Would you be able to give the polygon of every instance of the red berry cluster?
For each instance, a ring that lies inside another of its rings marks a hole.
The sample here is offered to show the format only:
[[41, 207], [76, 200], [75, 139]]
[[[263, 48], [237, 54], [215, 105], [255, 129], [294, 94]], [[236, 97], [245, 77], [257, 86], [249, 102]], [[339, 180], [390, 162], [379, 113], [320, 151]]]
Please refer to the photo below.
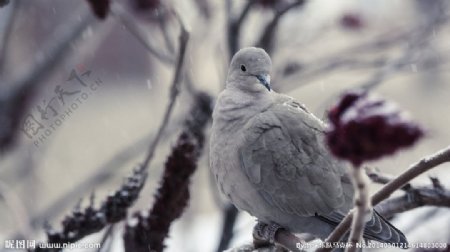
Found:
[[356, 166], [360, 166], [365, 161], [377, 159], [385, 155], [393, 154], [396, 151], [401, 148], [413, 145], [423, 134], [422, 129], [407, 117], [404, 112], [400, 111], [396, 105], [367, 93], [357, 92], [350, 92], [343, 95], [337, 104], [330, 109], [328, 116], [331, 124], [326, 136], [326, 140], [330, 150], [335, 156], [349, 161]]

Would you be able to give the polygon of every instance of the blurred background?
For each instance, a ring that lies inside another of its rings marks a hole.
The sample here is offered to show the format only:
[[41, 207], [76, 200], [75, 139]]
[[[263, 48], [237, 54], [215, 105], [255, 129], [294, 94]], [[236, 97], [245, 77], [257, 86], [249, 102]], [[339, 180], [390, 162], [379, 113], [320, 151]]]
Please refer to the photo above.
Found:
[[[371, 164], [385, 174], [398, 175], [414, 162], [449, 145], [450, 139], [450, 64], [450, 49], [449, 2], [444, 0], [354, 0], [338, 1], [316, 0], [307, 1], [275, 0], [246, 1], [242, 0], [171, 0], [163, 1], [113, 0], [104, 20], [93, 14], [89, 1], [51, 0], [2, 0], [0, 11], [0, 103], [0, 122], [3, 132], [0, 159], [0, 242], [22, 235], [28, 239], [45, 240], [44, 223], [48, 222], [58, 230], [61, 221], [82, 198], [87, 205], [91, 192], [100, 201], [110, 192], [116, 190], [133, 168], [141, 162], [160, 123], [169, 100], [169, 90], [174, 72], [180, 26], [171, 10], [177, 12], [191, 33], [184, 66], [184, 79], [173, 113], [150, 166], [148, 180], [138, 200], [129, 213], [150, 208], [164, 167], [165, 160], [176, 140], [192, 103], [192, 89], [202, 90], [214, 97], [224, 88], [228, 62], [235, 50], [247, 46], [262, 46], [271, 54], [274, 66], [272, 77], [274, 90], [288, 94], [307, 106], [316, 115], [323, 119], [327, 109], [345, 89], [370, 84], [378, 85], [374, 91], [383, 97], [396, 103], [426, 129], [426, 137], [413, 147]], [[217, 192], [208, 169], [208, 138], [190, 186], [191, 200], [182, 217], [175, 222], [166, 241], [166, 251], [217, 251], [222, 234], [224, 210], [226, 203]], [[410, 242], [450, 242], [450, 208], [423, 207], [400, 214], [392, 220], [395, 226], [404, 231]], [[234, 247], [250, 242], [254, 219], [246, 213], [239, 213], [228, 247]], [[444, 185], [450, 186], [449, 164], [439, 166], [427, 174], [438, 177]], [[19, 85], [28, 85], [26, 104], [7, 102]], [[121, 239], [123, 223], [114, 226], [111, 251], [124, 251]], [[426, 175], [412, 181], [419, 186], [432, 183]], [[98, 242], [103, 232], [86, 237], [83, 241]], [[10, 118], [19, 118], [21, 122], [8, 129]], [[372, 184], [371, 193], [380, 186]]]

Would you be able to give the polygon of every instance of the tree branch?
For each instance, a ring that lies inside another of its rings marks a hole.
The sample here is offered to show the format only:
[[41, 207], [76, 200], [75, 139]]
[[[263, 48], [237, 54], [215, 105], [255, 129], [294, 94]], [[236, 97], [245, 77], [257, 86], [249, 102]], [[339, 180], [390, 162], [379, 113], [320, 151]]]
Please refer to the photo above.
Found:
[[365, 220], [367, 215], [370, 214], [371, 208], [369, 197], [368, 195], [367, 180], [363, 171], [362, 167], [352, 167], [352, 177], [355, 190], [355, 202], [354, 217], [352, 222], [352, 226], [349, 239], [352, 245], [346, 248], [346, 252], [353, 252], [357, 250], [356, 245], [358, 243], [362, 240], [364, 227], [365, 227]]
[[[308, 65], [319, 66], [312, 70], [299, 72], [296, 70], [287, 77], [282, 80], [283, 84], [279, 86], [278, 90], [286, 92], [290, 92], [298, 87], [302, 87], [311, 82], [305, 81], [300, 86], [291, 84], [297, 82], [292, 80], [303, 79], [301, 80], [317, 78], [329, 73], [339, 67], [345, 66], [349, 64], [352, 65], [352, 61], [356, 61], [358, 65], [358, 58], [348, 59], [350, 54], [358, 56], [363, 53], [367, 54], [381, 49], [385, 50], [401, 43], [407, 43], [411, 45], [406, 48], [402, 56], [396, 59], [383, 58], [375, 59], [367, 64], [368, 67], [375, 67], [380, 68], [362, 84], [358, 85], [367, 88], [371, 88], [388, 78], [391, 74], [395, 73], [409, 65], [408, 57], [413, 53], [420, 56], [420, 51], [424, 51], [423, 41], [429, 41], [429, 36], [435, 32], [449, 17], [445, 16], [437, 21], [414, 27], [411, 29], [401, 31], [395, 34], [382, 34], [375, 39], [343, 50], [340, 52], [308, 64]], [[441, 58], [441, 65], [446, 63], [449, 59]]]
[[113, 3], [111, 9], [111, 13], [119, 19], [121, 23], [125, 26], [128, 32], [142, 44], [145, 48], [147, 50], [160, 61], [166, 64], [175, 64], [174, 59], [167, 55], [162, 53], [147, 41], [146, 36], [141, 30], [138, 24], [136, 24], [131, 16], [117, 3]]
[[274, 44], [274, 39], [276, 38], [276, 34], [275, 34], [282, 16], [288, 12], [296, 7], [301, 6], [307, 1], [304, 0], [298, 0], [294, 2], [284, 6], [276, 11], [275, 15], [271, 21], [266, 27], [262, 35], [257, 44], [257, 46], [262, 48], [265, 49], [268, 54], [271, 54]]
[[411, 187], [407, 189], [404, 195], [388, 199], [383, 201], [377, 205], [377, 209], [380, 214], [387, 218], [391, 218], [396, 214], [411, 210], [419, 207], [426, 206], [446, 207], [450, 207], [450, 190], [443, 187], [437, 179], [431, 178], [435, 181], [433, 185], [429, 186]]
[[185, 54], [189, 37], [189, 33], [186, 28], [183, 22], [177, 13], [175, 13], [177, 19], [180, 25], [181, 32], [179, 38], [179, 49], [177, 62], [174, 76], [170, 91], [170, 100], [163, 118], [163, 120], [157, 132], [156, 136], [154, 140], [151, 144], [148, 150], [146, 157], [143, 162], [141, 169], [147, 169], [151, 159], [153, 158], [154, 152], [164, 130], [169, 120], [171, 114], [174, 107], [175, 102], [179, 92], [179, 87], [182, 80], [183, 73], [183, 69]]
[[[422, 159], [418, 162], [410, 166], [410, 168], [380, 189], [380, 190], [371, 197], [371, 202], [374, 207], [383, 200], [387, 198], [395, 191], [402, 187], [406, 184], [411, 180], [425, 172], [441, 164], [446, 162], [450, 162], [450, 146], [445, 148], [430, 156], [426, 157]], [[348, 230], [352, 221], [353, 215], [351, 211], [341, 222], [328, 237], [325, 242], [329, 243], [338, 242], [342, 237]], [[325, 248], [317, 250], [322, 252], [331, 251], [331, 248]]]
[[221, 252], [227, 249], [232, 239], [234, 233], [234, 227], [238, 214], [239, 213], [237, 208], [232, 204], [228, 203], [223, 207], [222, 212], [222, 221], [223, 219], [220, 241], [217, 250], [217, 252]]
[[380, 173], [379, 171], [373, 168], [365, 167], [366, 173], [366, 174], [370, 179], [373, 182], [379, 184], [386, 184], [393, 180], [395, 177], [391, 176], [393, 175], [388, 175]]
[[231, 61], [232, 56], [236, 53], [239, 48], [239, 44], [240, 32], [243, 22], [248, 15], [256, 0], [248, 0], [245, 6], [238, 17], [236, 19], [231, 12], [232, 6], [232, 0], [226, 0], [226, 6], [228, 18], [228, 41], [229, 57]]
[[[366, 167], [365, 166], [366, 174], [370, 180], [375, 183], [384, 185], [395, 179], [395, 176], [381, 173], [377, 169]], [[399, 189], [406, 191], [412, 186], [410, 185], [412, 184], [408, 183]]]
[[430, 156], [426, 157], [422, 159], [418, 162], [414, 164], [407, 170], [399, 176], [387, 184], [376, 193], [372, 197], [372, 204], [376, 205], [385, 199], [389, 197], [392, 193], [406, 184], [411, 180], [425, 172], [441, 164], [446, 162], [450, 162], [450, 146]]
[[11, 38], [10, 40], [10, 35], [16, 22], [17, 18], [17, 14], [21, 1], [19, 0], [15, 0], [17, 1], [12, 1], [11, 5], [8, 7], [11, 8], [10, 12], [8, 15], [5, 26], [4, 31], [1, 37], [0, 48], [0, 76], [2, 76], [4, 72], [5, 63], [8, 57], [8, 47], [9, 49]]

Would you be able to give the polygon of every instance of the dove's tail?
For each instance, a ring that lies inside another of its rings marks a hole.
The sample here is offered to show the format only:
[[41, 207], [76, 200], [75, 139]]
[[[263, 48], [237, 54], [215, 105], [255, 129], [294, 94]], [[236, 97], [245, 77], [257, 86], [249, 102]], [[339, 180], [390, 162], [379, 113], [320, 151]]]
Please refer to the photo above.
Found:
[[367, 222], [365, 228], [364, 233], [364, 237], [369, 239], [387, 243], [401, 243], [405, 244], [408, 242], [406, 237], [400, 230], [395, 227], [388, 221], [377, 212], [373, 209], [373, 214], [371, 220]]

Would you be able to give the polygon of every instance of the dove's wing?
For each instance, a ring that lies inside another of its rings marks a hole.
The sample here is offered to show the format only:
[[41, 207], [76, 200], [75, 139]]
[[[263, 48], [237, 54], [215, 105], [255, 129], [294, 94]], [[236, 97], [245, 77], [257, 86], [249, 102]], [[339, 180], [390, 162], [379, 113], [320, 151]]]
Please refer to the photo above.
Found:
[[324, 145], [324, 127], [321, 121], [292, 100], [289, 100], [275, 104], [249, 121], [244, 128], [244, 143], [239, 149], [241, 165], [245, 173], [263, 198], [271, 205], [286, 213], [302, 216], [312, 216], [317, 215], [333, 217], [334, 213], [347, 211], [351, 206], [353, 191], [350, 180], [346, 177], [344, 166], [329, 156], [328, 151]]

